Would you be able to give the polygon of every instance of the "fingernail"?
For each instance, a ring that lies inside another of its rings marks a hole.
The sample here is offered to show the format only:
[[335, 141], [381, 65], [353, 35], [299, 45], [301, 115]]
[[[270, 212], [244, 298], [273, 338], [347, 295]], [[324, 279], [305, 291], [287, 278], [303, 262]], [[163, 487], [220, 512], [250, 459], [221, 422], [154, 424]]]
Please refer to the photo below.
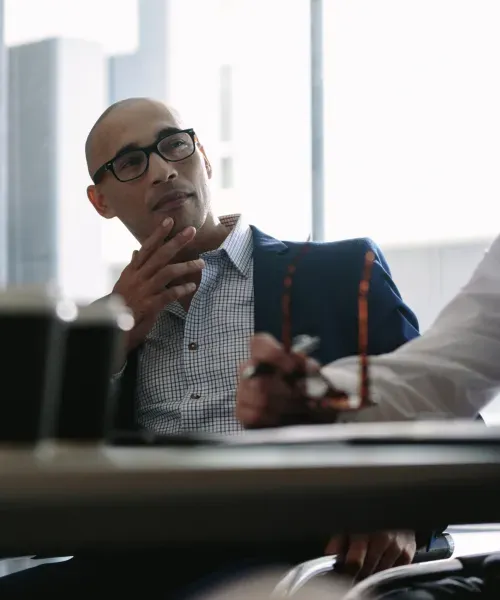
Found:
[[168, 217], [162, 222], [162, 224], [164, 227], [168, 227], [173, 221], [172, 222], [172, 218]]
[[198, 259], [194, 262], [199, 266], [201, 267], [205, 266], [205, 261], [202, 259]]
[[186, 285], [188, 291], [194, 291], [196, 288], [197, 287], [195, 283], [188, 283], [187, 286]]
[[182, 231], [181, 234], [182, 237], [190, 237], [192, 234], [193, 227], [188, 227]]

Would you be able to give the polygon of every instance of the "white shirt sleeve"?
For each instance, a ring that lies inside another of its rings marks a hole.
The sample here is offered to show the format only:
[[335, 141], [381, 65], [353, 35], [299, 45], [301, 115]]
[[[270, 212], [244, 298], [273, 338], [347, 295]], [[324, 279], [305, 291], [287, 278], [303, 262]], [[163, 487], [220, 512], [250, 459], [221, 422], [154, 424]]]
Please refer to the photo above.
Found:
[[[369, 358], [369, 371], [371, 396], [377, 402], [377, 406], [355, 413], [342, 415], [342, 421], [396, 421], [426, 418], [472, 418], [500, 392], [500, 235], [494, 242], [476, 269], [470, 280], [452, 301], [444, 308], [428, 331], [391, 353]], [[354, 396], [358, 395], [360, 378], [358, 357], [351, 357], [336, 361], [322, 368], [322, 374], [338, 388]]]

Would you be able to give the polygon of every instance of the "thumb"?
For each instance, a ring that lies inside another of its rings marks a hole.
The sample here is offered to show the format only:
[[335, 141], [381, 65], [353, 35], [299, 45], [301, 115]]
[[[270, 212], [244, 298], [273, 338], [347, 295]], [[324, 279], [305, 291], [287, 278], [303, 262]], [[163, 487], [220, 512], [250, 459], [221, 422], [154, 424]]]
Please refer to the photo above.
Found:
[[317, 361], [311, 357], [307, 357], [306, 362], [306, 370], [308, 374], [311, 374], [319, 372], [321, 368], [321, 364]]

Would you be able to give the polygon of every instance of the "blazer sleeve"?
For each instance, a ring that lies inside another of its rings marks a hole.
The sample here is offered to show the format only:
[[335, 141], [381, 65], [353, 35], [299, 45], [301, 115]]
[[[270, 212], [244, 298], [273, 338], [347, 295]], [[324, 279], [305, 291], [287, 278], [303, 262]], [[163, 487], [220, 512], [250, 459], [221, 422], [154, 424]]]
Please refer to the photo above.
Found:
[[398, 348], [407, 342], [419, 336], [419, 324], [416, 316], [410, 308], [405, 304], [395, 283], [392, 279], [389, 266], [380, 248], [371, 239], [363, 239], [363, 257], [370, 249], [375, 255], [375, 261], [373, 265], [370, 281], [370, 289], [368, 299], [368, 353], [374, 355], [385, 354]]

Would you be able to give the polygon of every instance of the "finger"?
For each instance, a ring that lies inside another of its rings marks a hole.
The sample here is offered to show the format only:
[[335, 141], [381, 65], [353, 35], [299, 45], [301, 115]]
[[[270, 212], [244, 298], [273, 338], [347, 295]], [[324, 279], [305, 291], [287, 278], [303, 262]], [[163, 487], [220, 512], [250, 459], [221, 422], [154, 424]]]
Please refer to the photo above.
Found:
[[[239, 366], [238, 370], [239, 380], [242, 381], [243, 379], [243, 373], [249, 369], [249, 367], [254, 367], [256, 366], [253, 360], [248, 360], [244, 362], [242, 362]], [[252, 380], [247, 380], [250, 381]]]
[[243, 406], [255, 409], [261, 412], [268, 411], [270, 402], [270, 388], [268, 379], [255, 377], [247, 380], [241, 380], [240, 389], [238, 397], [239, 403]]
[[283, 425], [290, 424], [302, 424], [307, 421], [308, 410], [307, 405], [307, 400], [301, 390], [300, 383], [291, 385], [280, 380], [276, 381], [271, 380], [269, 384], [273, 386], [270, 391], [269, 410], [282, 416], [284, 420], [282, 421]]
[[196, 234], [196, 229], [193, 227], [187, 227], [170, 239], [160, 247], [155, 250], [140, 270], [141, 278], [148, 279], [154, 275], [162, 268], [171, 262], [182, 248], [192, 241]]
[[161, 223], [144, 243], [136, 256], [135, 265], [138, 269], [142, 267], [156, 251], [164, 245], [164, 241], [172, 229], [174, 223], [172, 218], [168, 217]]
[[162, 306], [178, 300], [195, 292], [197, 288], [196, 284], [192, 282], [181, 284], [170, 287], [160, 294], [160, 298], [161, 298], [163, 302]]
[[417, 548], [416, 544], [415, 533], [410, 531], [404, 531], [398, 533], [399, 547], [402, 548], [401, 554], [395, 562], [394, 566], [398, 566], [410, 564], [413, 560], [415, 556]]
[[250, 345], [250, 351], [252, 359], [255, 363], [266, 363], [271, 364], [286, 373], [290, 373], [295, 369], [296, 363], [296, 358], [284, 351], [283, 347], [275, 338], [268, 334], [260, 333], [252, 337]]
[[255, 377], [249, 379], [245, 379], [241, 376], [250, 366], [254, 366], [253, 361], [246, 361], [239, 366], [239, 382], [237, 402], [243, 406], [253, 407], [262, 410], [267, 406], [267, 386], [265, 386], [266, 380]]
[[307, 356], [305, 366], [306, 364], [306, 372], [309, 373], [315, 373], [319, 372], [321, 368], [321, 364], [313, 358], [308, 357]]
[[242, 426], [248, 429], [271, 427], [274, 423], [270, 415], [265, 412], [261, 411], [254, 407], [242, 406], [236, 411], [236, 416]]
[[[282, 424], [284, 417], [290, 413], [290, 406], [293, 402], [293, 396], [288, 386], [277, 376], [257, 377], [240, 381], [237, 400], [238, 417], [246, 427], [255, 427], [276, 426]], [[242, 366], [241, 372], [251, 364], [250, 360]]]
[[[302, 377], [304, 378], [298, 380], [296, 386], [303, 400], [309, 408], [313, 408], [317, 404], [309, 398], [311, 382], [306, 379], [306, 377]], [[311, 358], [307, 357], [305, 360], [303, 371], [304, 375], [309, 375], [316, 374], [320, 372], [320, 364], [315, 360]]]
[[361, 569], [364, 563], [368, 549], [368, 537], [363, 535], [354, 535], [349, 538], [347, 554], [345, 555], [343, 572], [344, 572], [355, 577]]
[[138, 250], [134, 250], [132, 253], [132, 255], [130, 263], [131, 266], [136, 267], [139, 253]]
[[[400, 559], [402, 559], [403, 555], [402, 549], [396, 544], [389, 547], [380, 558], [377, 563], [369, 574], [378, 572], [386, 570], [391, 568], [397, 565]], [[402, 562], [401, 564], [410, 564]]]
[[388, 559], [395, 554], [394, 560], [397, 559], [401, 551], [394, 537], [392, 537], [387, 533], [380, 533], [369, 536], [369, 542], [364, 562], [358, 576], [360, 578], [365, 578], [369, 576], [377, 570], [378, 570], [378, 565], [383, 556], [387, 553]]
[[245, 427], [262, 427], [268, 425], [271, 421], [271, 416], [268, 410], [268, 396], [266, 387], [267, 379], [258, 378], [254, 378], [249, 380], [242, 380], [239, 387], [236, 406], [236, 416]]
[[295, 353], [284, 353], [290, 357], [291, 361], [293, 361], [293, 365], [292, 370], [295, 372], [299, 372], [305, 374], [307, 373], [307, 365], [308, 357], [305, 355], [299, 353]]
[[141, 309], [137, 311], [137, 324], [152, 325], [156, 319], [160, 311], [167, 305], [174, 301], [193, 293], [197, 288], [196, 284], [189, 282], [190, 283], [180, 284], [167, 289], [162, 292], [151, 297], [142, 305]]
[[416, 550], [415, 546], [412, 548], [408, 548], [402, 551], [399, 557], [394, 563], [393, 567], [407, 565], [412, 563], [415, 556]]
[[344, 558], [346, 553], [347, 548], [348, 538], [346, 535], [336, 535], [330, 539], [325, 549], [325, 555], [342, 555], [342, 558]]
[[194, 274], [199, 274], [205, 265], [205, 263], [202, 258], [190, 261], [166, 265], [150, 279], [148, 285], [150, 290], [157, 293], [167, 286], [172, 282], [183, 277]]

